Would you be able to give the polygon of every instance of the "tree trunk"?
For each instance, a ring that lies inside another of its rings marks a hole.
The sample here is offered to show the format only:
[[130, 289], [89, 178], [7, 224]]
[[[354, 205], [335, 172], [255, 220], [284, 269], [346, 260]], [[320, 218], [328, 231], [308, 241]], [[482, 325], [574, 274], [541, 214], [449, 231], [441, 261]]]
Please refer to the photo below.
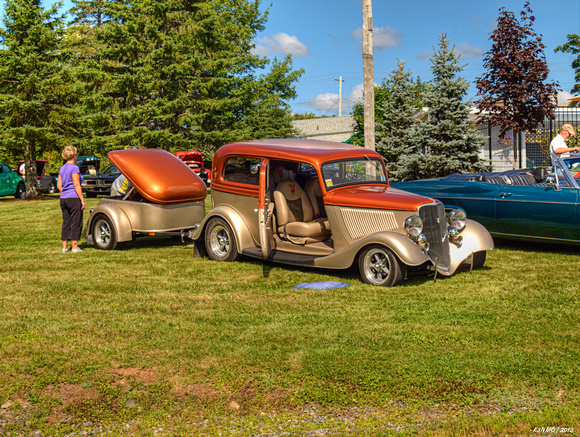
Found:
[[27, 200], [33, 200], [38, 198], [39, 194], [37, 186], [37, 177], [36, 154], [36, 149], [35, 145], [30, 143], [29, 141], [25, 141], [24, 161], [25, 165], [25, 179], [26, 193], [24, 199]]

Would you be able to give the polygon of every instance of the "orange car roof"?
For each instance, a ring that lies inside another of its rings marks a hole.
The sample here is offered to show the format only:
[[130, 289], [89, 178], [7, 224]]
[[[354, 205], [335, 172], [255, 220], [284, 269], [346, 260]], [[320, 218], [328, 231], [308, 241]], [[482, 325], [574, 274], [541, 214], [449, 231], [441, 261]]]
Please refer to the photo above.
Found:
[[151, 202], [162, 204], [170, 204], [204, 200], [207, 194], [207, 190], [204, 182], [184, 163], [167, 151], [156, 149], [127, 149], [108, 152], [109, 159], [137, 190], [142, 195]]
[[354, 145], [335, 142], [305, 139], [265, 139], [259, 140], [246, 141], [227, 144], [218, 149], [214, 157], [214, 159], [233, 154], [252, 156], [264, 157], [312, 163], [320, 163], [336, 159], [354, 157], [369, 156], [380, 157], [380, 155], [374, 151]]

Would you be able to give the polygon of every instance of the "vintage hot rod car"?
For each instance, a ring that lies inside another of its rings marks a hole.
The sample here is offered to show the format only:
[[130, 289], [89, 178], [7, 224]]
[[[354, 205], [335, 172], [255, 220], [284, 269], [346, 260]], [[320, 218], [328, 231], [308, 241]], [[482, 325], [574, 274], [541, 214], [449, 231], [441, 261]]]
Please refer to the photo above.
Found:
[[448, 208], [462, 208], [472, 218], [484, 225], [494, 237], [556, 243], [580, 244], [580, 186], [574, 176], [580, 171], [580, 157], [572, 157], [558, 160], [555, 171], [545, 168], [451, 175], [442, 178], [394, 183], [392, 186], [415, 193], [436, 198]]
[[239, 254], [286, 264], [345, 270], [355, 263], [365, 283], [386, 286], [398, 285], [404, 278], [408, 269], [436, 271], [444, 275], [452, 275], [461, 263], [470, 262], [472, 268], [484, 266], [486, 251], [494, 248], [492, 237], [483, 226], [467, 218], [461, 209], [446, 212], [442, 203], [427, 197], [412, 194], [390, 187], [383, 160], [379, 154], [371, 150], [347, 144], [312, 140], [256, 140], [225, 145], [216, 152], [213, 163], [211, 191], [212, 209], [193, 233], [196, 257], [206, 255], [216, 261], [234, 261]]
[[180, 160], [168, 152], [156, 149], [129, 149], [112, 151], [108, 155], [109, 159], [129, 181], [132, 187], [124, 197], [103, 197], [96, 208], [92, 209], [82, 234], [89, 244], [93, 242], [97, 248], [107, 250], [115, 249], [119, 243], [133, 240], [139, 234], [152, 235], [156, 234], [177, 235], [187, 235], [203, 219], [205, 212], [205, 201], [207, 190], [205, 183]]

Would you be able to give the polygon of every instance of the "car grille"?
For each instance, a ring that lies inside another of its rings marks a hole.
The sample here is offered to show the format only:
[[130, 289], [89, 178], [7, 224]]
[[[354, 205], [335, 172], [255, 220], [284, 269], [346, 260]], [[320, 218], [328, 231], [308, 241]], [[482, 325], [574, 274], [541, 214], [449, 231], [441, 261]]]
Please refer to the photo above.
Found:
[[442, 268], [450, 268], [450, 253], [448, 236], [446, 230], [447, 226], [446, 221], [446, 217], [444, 205], [440, 203], [429, 204], [419, 207], [419, 215], [423, 222], [423, 233], [426, 237], [429, 244], [429, 250], [428, 255], [432, 261]]
[[83, 182], [84, 187], [85, 186], [110, 186], [114, 182], [115, 178], [97, 178], [93, 179], [89, 178], [85, 178]]

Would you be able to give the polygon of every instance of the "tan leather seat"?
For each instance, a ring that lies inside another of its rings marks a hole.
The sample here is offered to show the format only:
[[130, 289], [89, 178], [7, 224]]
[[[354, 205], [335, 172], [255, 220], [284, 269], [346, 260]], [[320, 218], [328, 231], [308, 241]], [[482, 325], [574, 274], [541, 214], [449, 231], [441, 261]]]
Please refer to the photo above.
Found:
[[311, 177], [307, 182], [305, 186], [305, 191], [307, 195], [313, 209], [314, 217], [319, 218], [326, 217], [326, 212], [323, 201], [322, 197], [322, 193], [318, 177]]
[[276, 188], [274, 192], [274, 200], [278, 229], [278, 233], [285, 239], [297, 244], [306, 244], [312, 242], [326, 240], [330, 235], [330, 228], [326, 219], [318, 219], [314, 220], [314, 215], [312, 207], [305, 192], [297, 182], [287, 180], [281, 182]]

